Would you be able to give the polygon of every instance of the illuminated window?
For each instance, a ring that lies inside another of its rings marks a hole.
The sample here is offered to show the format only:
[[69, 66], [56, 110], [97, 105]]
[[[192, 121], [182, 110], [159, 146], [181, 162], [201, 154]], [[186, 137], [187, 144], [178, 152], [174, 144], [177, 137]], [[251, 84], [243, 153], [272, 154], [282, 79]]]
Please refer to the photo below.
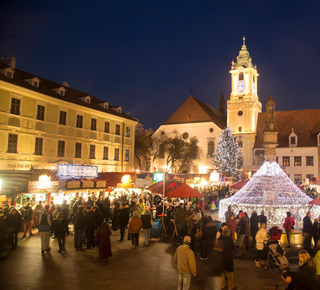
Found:
[[288, 156], [284, 156], [283, 159], [283, 166], [290, 166], [290, 157]]
[[109, 148], [108, 147], [104, 147], [103, 155], [103, 159], [106, 160], [110, 159], [108, 158], [109, 152]]
[[8, 139], [8, 148], [7, 152], [10, 153], [17, 153], [17, 145], [18, 135], [14, 134], [9, 134]]
[[129, 149], [126, 149], [125, 152], [125, 161], [129, 161]]
[[131, 128], [130, 127], [126, 127], [126, 137], [130, 137], [131, 132]]
[[105, 122], [105, 126], [104, 131], [106, 133], [110, 133], [110, 122]]
[[214, 143], [213, 141], [209, 141], [207, 147], [207, 158], [212, 158], [214, 154]]
[[65, 141], [58, 141], [58, 157], [64, 157], [65, 151]]
[[114, 159], [115, 161], [119, 161], [119, 148], [115, 148], [114, 155]]
[[91, 159], [95, 159], [95, 145], [90, 145], [90, 152], [89, 156], [90, 154], [89, 158]]
[[244, 79], [243, 72], [240, 72], [239, 75], [239, 81], [243, 80]]
[[43, 138], [36, 138], [35, 141], [35, 153], [33, 154], [38, 155], [42, 155], [43, 143]]
[[314, 165], [313, 158], [314, 160], [313, 156], [306, 156], [306, 166], [314, 166]]
[[20, 115], [20, 99], [18, 99], [12, 98], [11, 103], [11, 114]]
[[97, 125], [97, 119], [92, 118], [91, 121], [91, 130], [92, 130], [96, 131]]
[[77, 119], [76, 126], [78, 128], [82, 128], [83, 126], [83, 116], [81, 115], [77, 115]]
[[295, 156], [294, 159], [294, 166], [301, 166], [301, 162], [302, 164], [301, 160], [301, 156]]
[[38, 105], [37, 110], [37, 120], [40, 120], [44, 121], [45, 109], [45, 107], [41, 105]]
[[116, 133], [116, 135], [120, 135], [120, 125], [116, 125], [115, 135]]
[[301, 184], [302, 182], [302, 174], [294, 174], [294, 182], [297, 184]]
[[81, 158], [82, 148], [82, 144], [80, 143], [76, 143], [75, 146], [75, 158]]
[[66, 121], [67, 113], [68, 112], [60, 111], [59, 122], [59, 124], [64, 125], [66, 125]]

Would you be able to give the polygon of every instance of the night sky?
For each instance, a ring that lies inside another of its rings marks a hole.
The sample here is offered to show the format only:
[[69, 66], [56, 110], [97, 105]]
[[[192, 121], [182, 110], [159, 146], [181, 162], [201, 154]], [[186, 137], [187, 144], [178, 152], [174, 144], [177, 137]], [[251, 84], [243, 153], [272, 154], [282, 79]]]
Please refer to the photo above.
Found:
[[65, 80], [70, 86], [107, 101], [112, 105], [120, 105], [147, 128], [157, 129], [190, 95], [189, 87], [193, 85], [193, 96], [217, 108], [221, 90], [227, 100], [230, 94], [231, 78], [229, 73], [231, 62], [237, 56], [242, 44], [242, 38], [245, 34], [247, 47], [260, 75], [258, 79], [258, 94], [265, 112], [265, 104], [269, 94], [275, 98], [276, 110], [294, 110], [320, 108], [319, 98], [320, 72], [320, 1], [187, 1], [107, 1], [5, 1], [0, 1], [0, 56], [14, 54], [17, 59], [17, 68], [60, 83]]

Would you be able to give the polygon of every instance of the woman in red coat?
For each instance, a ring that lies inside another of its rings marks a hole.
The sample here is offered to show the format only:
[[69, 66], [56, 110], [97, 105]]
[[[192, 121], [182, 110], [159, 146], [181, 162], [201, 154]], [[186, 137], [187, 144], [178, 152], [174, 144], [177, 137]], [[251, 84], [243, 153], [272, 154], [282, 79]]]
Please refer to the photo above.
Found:
[[99, 250], [99, 257], [101, 261], [102, 259], [102, 264], [106, 264], [107, 263], [107, 259], [112, 256], [111, 247], [111, 243], [110, 238], [111, 232], [107, 224], [108, 223], [103, 222], [101, 225], [100, 229], [97, 231], [96, 236], [97, 241]]

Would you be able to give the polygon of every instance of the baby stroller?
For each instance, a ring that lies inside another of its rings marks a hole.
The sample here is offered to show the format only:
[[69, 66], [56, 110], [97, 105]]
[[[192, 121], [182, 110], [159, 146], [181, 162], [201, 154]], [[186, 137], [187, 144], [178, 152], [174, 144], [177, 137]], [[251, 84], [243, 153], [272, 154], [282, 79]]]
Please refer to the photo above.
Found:
[[286, 257], [285, 258], [285, 253], [278, 241], [269, 241], [266, 245], [267, 253], [268, 251], [267, 262], [267, 269], [276, 268], [277, 268], [279, 273], [282, 273], [284, 270], [288, 270], [289, 267], [289, 263]]

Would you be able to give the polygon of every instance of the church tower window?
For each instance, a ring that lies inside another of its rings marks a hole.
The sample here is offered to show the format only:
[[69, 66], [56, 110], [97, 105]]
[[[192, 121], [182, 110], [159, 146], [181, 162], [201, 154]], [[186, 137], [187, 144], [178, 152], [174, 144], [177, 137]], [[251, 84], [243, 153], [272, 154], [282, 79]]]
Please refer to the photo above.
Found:
[[207, 156], [208, 158], [212, 158], [214, 153], [214, 143], [213, 141], [209, 141], [207, 147], [208, 147], [207, 150]]
[[240, 72], [239, 75], [239, 79], [238, 80], [240, 81], [244, 79], [243, 72]]

